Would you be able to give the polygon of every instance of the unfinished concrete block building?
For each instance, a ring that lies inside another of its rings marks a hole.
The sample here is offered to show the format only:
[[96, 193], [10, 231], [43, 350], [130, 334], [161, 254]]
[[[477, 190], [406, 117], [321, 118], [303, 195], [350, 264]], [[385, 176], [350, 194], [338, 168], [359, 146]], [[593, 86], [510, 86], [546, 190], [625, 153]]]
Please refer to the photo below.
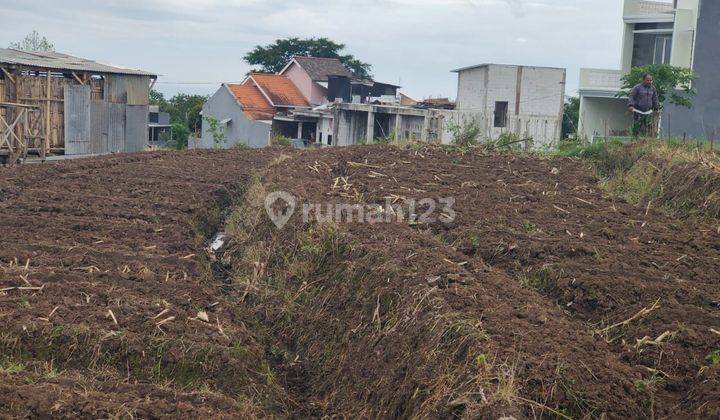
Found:
[[458, 90], [456, 104], [457, 113], [462, 115], [463, 120], [474, 119], [488, 139], [496, 139], [504, 133], [511, 133], [519, 138], [532, 138], [534, 147], [552, 147], [559, 140], [562, 122], [563, 108], [565, 96], [566, 70], [562, 68], [493, 64], [481, 64], [452, 70], [458, 74]]

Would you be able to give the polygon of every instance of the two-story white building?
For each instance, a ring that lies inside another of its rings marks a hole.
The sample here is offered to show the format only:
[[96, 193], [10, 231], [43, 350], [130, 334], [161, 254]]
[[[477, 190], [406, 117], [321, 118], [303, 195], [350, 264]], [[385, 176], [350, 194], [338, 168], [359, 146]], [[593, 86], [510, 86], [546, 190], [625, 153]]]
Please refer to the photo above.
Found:
[[625, 0], [623, 13], [624, 29], [621, 57], [621, 69], [616, 70], [594, 69], [581, 69], [579, 87], [580, 103], [579, 134], [589, 140], [614, 136], [627, 136], [632, 124], [632, 117], [627, 109], [627, 98], [616, 98], [621, 88], [621, 78], [633, 68], [651, 64], [666, 64], [694, 69], [699, 77], [694, 86], [699, 93], [693, 101], [695, 106], [690, 110], [669, 104], [665, 105], [662, 126], [664, 135], [679, 136], [686, 135], [705, 138], [710, 127], [720, 128], [720, 90], [713, 78], [720, 64], [717, 44], [720, 34], [720, 0], [669, 0], [663, 1]]

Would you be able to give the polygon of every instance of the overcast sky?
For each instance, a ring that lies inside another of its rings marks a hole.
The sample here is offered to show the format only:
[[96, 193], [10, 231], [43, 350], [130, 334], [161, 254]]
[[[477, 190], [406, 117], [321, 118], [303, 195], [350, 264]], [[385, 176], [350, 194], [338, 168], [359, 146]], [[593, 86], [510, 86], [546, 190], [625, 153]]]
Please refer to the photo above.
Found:
[[418, 98], [456, 95], [456, 76], [451, 69], [485, 62], [562, 67], [568, 68], [567, 95], [576, 94], [580, 67], [618, 68], [621, 36], [621, 0], [124, 0], [80, 1], [0, 0], [0, 46], [4, 47], [35, 29], [55, 43], [56, 50], [106, 63], [153, 71], [162, 75], [155, 87], [167, 95], [179, 92], [208, 94], [214, 92], [221, 81], [239, 81], [250, 68], [241, 57], [256, 45], [269, 43], [280, 37], [301, 37], [324, 36], [346, 44], [348, 52], [372, 65], [376, 80], [400, 83], [408, 95]]

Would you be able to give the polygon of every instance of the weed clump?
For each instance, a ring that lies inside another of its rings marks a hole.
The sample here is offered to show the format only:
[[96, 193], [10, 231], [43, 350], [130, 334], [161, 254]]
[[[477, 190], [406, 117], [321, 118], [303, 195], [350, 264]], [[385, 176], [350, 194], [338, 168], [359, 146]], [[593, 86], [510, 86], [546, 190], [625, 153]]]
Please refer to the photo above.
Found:
[[716, 365], [720, 364], [720, 349], [716, 350], [715, 350], [709, 354], [705, 359], [713, 365]]
[[585, 158], [593, 164], [598, 175], [603, 179], [602, 186], [606, 191], [635, 205], [660, 207], [671, 215], [682, 218], [695, 217], [711, 219], [720, 219], [720, 172], [720, 160], [715, 153], [702, 151], [677, 142], [665, 142], [649, 140], [625, 144], [614, 139], [613, 141], [584, 144], [576, 142], [563, 143], [558, 151], [558, 155]]
[[291, 139], [283, 135], [275, 135], [271, 140], [270, 145], [274, 147], [291, 147], [292, 143]]
[[531, 269], [524, 273], [520, 277], [520, 282], [522, 286], [526, 287], [550, 294], [556, 292], [558, 288], [559, 275], [555, 271], [548, 267], [543, 267], [539, 269]]

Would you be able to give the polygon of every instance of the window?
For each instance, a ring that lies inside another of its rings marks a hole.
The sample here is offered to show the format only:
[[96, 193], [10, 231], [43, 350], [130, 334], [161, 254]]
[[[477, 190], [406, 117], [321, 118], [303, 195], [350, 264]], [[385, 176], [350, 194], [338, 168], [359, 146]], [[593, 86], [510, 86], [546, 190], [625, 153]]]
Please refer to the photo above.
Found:
[[672, 36], [658, 36], [655, 40], [654, 64], [670, 64], [670, 59], [672, 47]]
[[322, 143], [323, 141], [323, 132], [319, 132], [318, 143]]
[[327, 139], [327, 143], [328, 145], [332, 145], [332, 137], [334, 137], [330, 134], [328, 134]]
[[506, 127], [507, 123], [508, 101], [501, 101], [495, 102], [494, 123], [494, 127], [500, 127], [498, 128]]
[[634, 31], [668, 30], [672, 31], [674, 27], [674, 23], [668, 22], [657, 22], [655, 23], [638, 23], [634, 25]]

